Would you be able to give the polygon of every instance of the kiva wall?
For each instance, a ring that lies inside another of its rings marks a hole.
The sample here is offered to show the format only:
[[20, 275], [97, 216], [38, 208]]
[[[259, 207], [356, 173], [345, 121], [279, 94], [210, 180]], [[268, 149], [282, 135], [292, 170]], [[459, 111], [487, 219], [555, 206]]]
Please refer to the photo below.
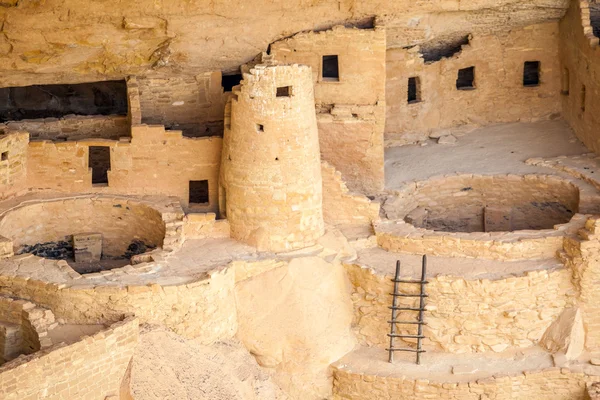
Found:
[[[390, 48], [387, 52], [387, 71], [386, 100], [387, 108], [385, 136], [403, 143], [426, 139], [431, 132], [466, 125], [483, 125], [502, 122], [529, 121], [559, 116], [561, 111], [560, 96], [559, 30], [557, 22], [539, 24], [483, 36], [474, 34], [460, 52], [448, 58], [426, 63], [419, 53], [419, 47], [401, 48]], [[525, 61], [540, 61], [540, 86], [523, 87], [523, 70]], [[458, 90], [456, 86], [458, 70], [475, 66], [475, 90]], [[412, 77], [418, 78], [419, 101], [408, 103], [408, 80]]]
[[69, 345], [57, 345], [29, 356], [19, 358], [0, 367], [0, 397], [6, 400], [31, 400], [44, 398], [82, 400], [103, 400], [109, 396], [119, 397], [122, 382], [138, 341], [138, 322], [136, 318], [130, 317], [113, 325], [108, 329]]

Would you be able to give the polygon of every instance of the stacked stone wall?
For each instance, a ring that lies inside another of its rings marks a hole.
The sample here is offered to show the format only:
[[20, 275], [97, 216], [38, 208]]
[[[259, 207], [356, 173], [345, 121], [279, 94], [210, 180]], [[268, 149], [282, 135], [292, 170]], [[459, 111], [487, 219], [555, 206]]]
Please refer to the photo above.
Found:
[[28, 356], [22, 357], [0, 367], [0, 397], [6, 400], [24, 400], [44, 398], [54, 398], [78, 400], [103, 400], [111, 396], [120, 397], [121, 385], [138, 341], [138, 320], [132, 317], [114, 324], [108, 329], [69, 345], [57, 345]]
[[[467, 280], [459, 277], [441, 276], [428, 278], [427, 292], [429, 296], [427, 302], [424, 348], [428, 350], [456, 353], [475, 352], [500, 352], [510, 347], [527, 347], [537, 344], [548, 327], [565, 308], [575, 302], [574, 290], [571, 280], [571, 272], [566, 269], [528, 272], [524, 275], [495, 280]], [[392, 285], [391, 276], [378, 275], [367, 269], [354, 264], [347, 264], [346, 268], [354, 288], [352, 296], [355, 308], [355, 333], [363, 345], [384, 347], [390, 342], [385, 333], [389, 330], [389, 325]], [[403, 320], [414, 319], [414, 313], [400, 313], [398, 319]], [[411, 307], [418, 306], [413, 299], [401, 300], [401, 304]]]
[[19, 131], [28, 132], [31, 141], [40, 140], [77, 140], [93, 138], [117, 140], [121, 137], [126, 137], [130, 136], [130, 127], [127, 116], [109, 115], [82, 116], [72, 115], [61, 118], [48, 118], [27, 120], [23, 120], [5, 123], [0, 126], [0, 131], [10, 132], [15, 131]]

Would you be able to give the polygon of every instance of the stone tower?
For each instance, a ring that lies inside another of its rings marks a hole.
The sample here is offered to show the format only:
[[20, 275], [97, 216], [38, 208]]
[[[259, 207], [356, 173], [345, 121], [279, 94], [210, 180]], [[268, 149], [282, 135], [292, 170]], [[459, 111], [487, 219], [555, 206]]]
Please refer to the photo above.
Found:
[[229, 108], [230, 116], [226, 121], [221, 169], [221, 207], [230, 222], [232, 237], [263, 250], [279, 252], [306, 247], [314, 244], [324, 231], [322, 212], [322, 183], [319, 146], [311, 67], [298, 65], [257, 65], [244, 74], [242, 84], [235, 91]]

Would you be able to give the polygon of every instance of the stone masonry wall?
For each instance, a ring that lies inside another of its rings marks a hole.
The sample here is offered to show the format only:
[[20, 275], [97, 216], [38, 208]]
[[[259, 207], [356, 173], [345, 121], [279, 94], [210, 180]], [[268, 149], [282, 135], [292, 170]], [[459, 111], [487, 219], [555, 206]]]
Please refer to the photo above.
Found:
[[323, 216], [326, 223], [334, 225], [350, 225], [354, 224], [365, 225], [369, 225], [379, 217], [379, 204], [371, 201], [366, 197], [350, 193], [346, 185], [342, 179], [341, 173], [326, 162], [322, 162], [323, 196]]
[[134, 310], [141, 323], [155, 324], [167, 327], [179, 335], [189, 338], [194, 338], [204, 344], [232, 338], [237, 330], [236, 308], [233, 293], [235, 278], [235, 269], [228, 269], [213, 273], [204, 279], [176, 285], [162, 285], [156, 284], [140, 285], [112, 286], [104, 284], [96, 285], [87, 280], [70, 287], [63, 284], [48, 283], [20, 277], [0, 276], [0, 294], [27, 299], [52, 310], [57, 318], [62, 318], [66, 323], [77, 324], [87, 324], [112, 323], [120, 320], [122, 316], [130, 313]]
[[[271, 45], [271, 54], [275, 60], [287, 63], [298, 63], [310, 66], [312, 70], [319, 125], [319, 136], [322, 158], [341, 172], [350, 189], [367, 193], [375, 193], [384, 187], [383, 160], [383, 132], [385, 121], [385, 75], [386, 37], [385, 30], [381, 28], [367, 29], [347, 28], [337, 26], [332, 29], [319, 32], [300, 33]], [[338, 55], [339, 81], [323, 78], [323, 56]]]
[[6, 400], [31, 400], [45, 398], [79, 400], [103, 400], [111, 396], [119, 397], [122, 382], [138, 341], [138, 320], [131, 317], [114, 324], [107, 329], [70, 345], [58, 345], [25, 357], [15, 360], [0, 367], [0, 397]]
[[26, 183], [28, 160], [27, 156], [29, 137], [26, 132], [14, 132], [0, 136], [0, 153], [3, 157], [0, 157], [0, 198], [3, 199], [19, 193], [26, 189]]
[[[162, 126], [152, 126], [143, 125], [132, 127], [132, 141], [89, 140], [57, 143], [44, 141], [30, 143], [28, 153], [29, 167], [26, 186], [34, 190], [47, 189], [72, 193], [102, 193], [136, 195], [161, 195], [178, 197], [185, 207], [189, 206], [189, 180], [208, 180], [209, 192], [209, 204], [193, 205], [193, 210], [199, 212], [216, 211], [218, 207], [218, 193], [217, 184], [220, 164], [222, 140], [218, 138], [186, 138], [178, 131], [166, 131]], [[108, 186], [100, 187], [91, 185], [92, 173], [88, 163], [89, 146], [107, 146], [111, 148], [111, 165], [108, 174]]]
[[600, 106], [596, 100], [600, 94], [600, 52], [599, 39], [593, 35], [593, 29], [591, 25], [589, 4], [588, 0], [573, 0], [566, 15], [560, 23], [560, 54], [562, 81], [561, 94], [564, 118], [568, 121], [578, 138], [583, 141], [586, 146], [597, 153], [600, 152], [600, 137], [597, 128], [600, 123]]
[[91, 198], [62, 199], [55, 201], [46, 201], [33, 204], [26, 204], [3, 214], [0, 220], [0, 234], [12, 239], [15, 251], [24, 245], [34, 245], [38, 243], [55, 242], [61, 240], [70, 241], [69, 237], [74, 234], [89, 232], [101, 232], [103, 237], [102, 249], [103, 255], [118, 256], [123, 256], [131, 242], [138, 239], [148, 246], [162, 247], [165, 234], [165, 223], [160, 212], [143, 204], [111, 198]]
[[39, 307], [32, 303], [21, 299], [14, 299], [10, 297], [0, 296], [0, 324], [7, 323], [13, 325], [17, 330], [16, 335], [5, 336], [3, 341], [0, 345], [0, 363], [11, 360], [22, 354], [30, 354], [52, 345], [52, 341], [48, 335], [48, 330], [56, 325], [54, 315], [50, 310]]
[[[231, 103], [231, 129], [226, 129], [225, 134], [222, 161], [223, 176], [221, 180], [226, 196], [226, 214], [230, 224], [232, 237], [257, 247], [261, 250], [282, 251], [311, 246], [324, 232], [322, 205], [322, 182], [317, 125], [314, 110], [313, 82], [310, 67], [295, 65], [258, 65], [245, 74], [241, 87], [234, 92], [234, 97]], [[282, 95], [277, 92], [286, 87], [288, 91]]]
[[364, 375], [359, 372], [352, 372], [338, 369], [334, 369], [334, 400], [422, 400], [429, 399], [444, 400], [448, 399], [475, 400], [507, 400], [519, 398], [525, 398], [539, 400], [586, 400], [586, 384], [599, 378], [568, 370], [564, 368], [550, 368], [541, 371], [527, 372], [514, 376], [497, 376], [472, 382], [452, 383], [431, 382], [425, 379], [416, 380], [396, 377]]
[[[460, 277], [442, 276], [428, 278], [427, 292], [429, 296], [427, 300], [426, 325], [423, 332], [427, 338], [423, 343], [424, 349], [456, 353], [475, 352], [500, 352], [509, 347], [528, 347], [536, 344], [548, 327], [566, 307], [574, 303], [574, 290], [571, 280], [571, 272], [565, 268], [560, 270], [527, 272], [524, 276], [510, 277], [498, 280], [466, 280]], [[353, 264], [345, 265], [354, 288], [352, 296], [355, 307], [355, 332], [362, 345], [385, 347], [388, 343], [389, 323], [392, 286], [391, 276], [377, 275], [370, 270]], [[399, 303], [412, 307], [417, 306], [414, 299], [408, 298]], [[398, 319], [402, 320], [414, 318], [414, 313], [400, 314]]]
[[181, 130], [186, 137], [223, 136], [223, 120], [224, 106], [229, 94], [223, 92], [221, 85], [221, 73], [217, 71], [195, 76], [177, 76], [141, 77], [137, 78], [139, 89], [142, 123], [165, 125], [168, 129]]
[[52, 118], [25, 120], [10, 122], [4, 124], [0, 124], [0, 131], [21, 131], [29, 133], [30, 140], [79, 140], [83, 139], [96, 138], [117, 140], [121, 137], [126, 137], [130, 136], [130, 131], [128, 121], [128, 117], [115, 115], [85, 116], [70, 115], [62, 118]]
[[[387, 49], [387, 74], [386, 97], [387, 110], [385, 134], [386, 138], [405, 143], [426, 139], [429, 134], [437, 130], [445, 130], [464, 125], [476, 126], [504, 122], [529, 121], [559, 116], [561, 111], [560, 98], [559, 31], [557, 23], [553, 22], [524, 27], [482, 36], [474, 34], [458, 54], [433, 62], [424, 62], [417, 47], [399, 47]], [[525, 61], [541, 61], [540, 86], [523, 87], [523, 67]], [[475, 90], [457, 90], [456, 84], [458, 69], [475, 66]], [[409, 103], [407, 96], [409, 77], [418, 77], [420, 101]]]

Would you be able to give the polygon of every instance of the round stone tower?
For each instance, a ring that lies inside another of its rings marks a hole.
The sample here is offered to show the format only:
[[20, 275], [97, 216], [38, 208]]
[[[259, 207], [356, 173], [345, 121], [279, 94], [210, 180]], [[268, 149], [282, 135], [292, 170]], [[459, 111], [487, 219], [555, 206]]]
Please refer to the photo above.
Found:
[[263, 250], [278, 252], [311, 246], [324, 232], [322, 212], [322, 183], [319, 145], [315, 109], [311, 67], [296, 65], [257, 65], [244, 74], [242, 84], [235, 91], [229, 108], [230, 116], [226, 116], [221, 169], [221, 211], [225, 213], [230, 223], [232, 237]]

